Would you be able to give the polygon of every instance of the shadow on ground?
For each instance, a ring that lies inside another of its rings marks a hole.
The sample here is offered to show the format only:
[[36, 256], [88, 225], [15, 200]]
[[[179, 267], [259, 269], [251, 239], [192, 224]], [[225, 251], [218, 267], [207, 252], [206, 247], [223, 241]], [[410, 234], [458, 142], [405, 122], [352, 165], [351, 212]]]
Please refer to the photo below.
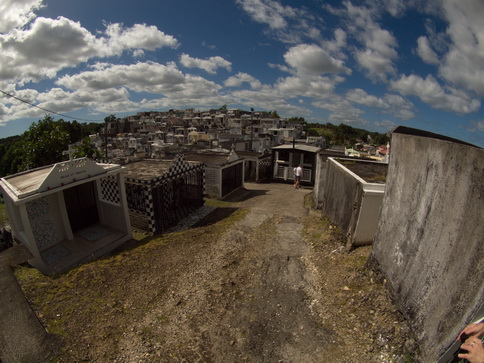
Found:
[[228, 217], [234, 213], [238, 208], [230, 207], [218, 207], [220, 208], [216, 208], [213, 212], [204, 217], [192, 226], [193, 227], [195, 228], [208, 226], [216, 223]]
[[249, 190], [244, 188], [244, 189], [239, 190], [225, 198], [224, 197], [224, 201], [231, 202], [242, 202], [258, 196], [266, 195], [269, 191], [270, 190], [263, 190], [265, 189], [257, 190]]

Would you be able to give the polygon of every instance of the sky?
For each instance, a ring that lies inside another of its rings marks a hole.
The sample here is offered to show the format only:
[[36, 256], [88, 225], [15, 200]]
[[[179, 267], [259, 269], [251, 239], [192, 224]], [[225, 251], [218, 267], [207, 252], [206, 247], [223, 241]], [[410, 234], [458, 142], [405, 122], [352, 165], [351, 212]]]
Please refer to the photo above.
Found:
[[421, 129], [451, 137], [484, 147], [484, 0], [357, 0], [348, 1], [322, 0], [56, 0], [0, 0], [0, 138], [20, 134], [51, 111], [55, 119], [101, 122], [111, 114], [122, 117], [144, 111], [193, 108], [201, 110], [221, 107], [275, 111], [282, 117], [303, 117], [307, 122], [343, 124], [383, 133], [400, 125]]

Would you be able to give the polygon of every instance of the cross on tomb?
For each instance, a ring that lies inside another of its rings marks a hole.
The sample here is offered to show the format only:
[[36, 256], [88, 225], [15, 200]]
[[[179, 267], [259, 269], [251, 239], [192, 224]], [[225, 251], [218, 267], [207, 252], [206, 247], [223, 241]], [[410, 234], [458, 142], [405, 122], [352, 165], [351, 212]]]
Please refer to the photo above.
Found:
[[73, 159], [73, 155], [75, 151], [76, 150], [72, 148], [72, 144], [69, 144], [68, 146], [68, 150], [62, 152], [62, 155], [69, 155], [69, 160], [72, 160]]

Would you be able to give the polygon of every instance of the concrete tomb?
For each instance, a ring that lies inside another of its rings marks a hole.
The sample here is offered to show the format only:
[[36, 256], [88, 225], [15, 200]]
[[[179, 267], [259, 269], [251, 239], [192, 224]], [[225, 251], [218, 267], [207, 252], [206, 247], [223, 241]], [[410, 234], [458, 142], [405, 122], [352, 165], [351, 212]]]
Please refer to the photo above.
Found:
[[122, 167], [115, 164], [100, 164], [86, 158], [80, 158], [8, 176], [0, 179], [7, 210], [15, 239], [25, 245], [33, 256], [29, 263], [45, 274], [50, 275], [61, 273], [80, 263], [92, 260], [108, 252], [132, 238]]

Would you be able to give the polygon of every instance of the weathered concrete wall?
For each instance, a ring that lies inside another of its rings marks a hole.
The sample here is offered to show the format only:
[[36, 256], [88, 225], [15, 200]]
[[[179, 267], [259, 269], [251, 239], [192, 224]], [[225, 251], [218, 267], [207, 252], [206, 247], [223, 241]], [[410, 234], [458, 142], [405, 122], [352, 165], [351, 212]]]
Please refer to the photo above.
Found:
[[353, 211], [355, 201], [360, 199], [363, 192], [357, 180], [344, 170], [333, 162], [327, 161], [326, 178], [323, 190], [322, 201], [321, 205], [322, 213], [328, 217], [337, 227], [346, 233], [349, 229], [351, 220], [353, 219], [353, 214], [359, 211]]
[[484, 299], [484, 151], [479, 148], [436, 135], [405, 128], [397, 128], [392, 135], [392, 150], [387, 178], [386, 190], [379, 223], [372, 250], [371, 261], [378, 265], [388, 282], [397, 304], [416, 334], [424, 362], [435, 361], [455, 339], [459, 331], [470, 321]]
[[329, 158], [327, 162], [326, 177], [322, 195], [321, 208], [323, 213], [339, 228], [345, 233], [348, 248], [371, 244], [377, 228], [385, 185], [384, 183], [369, 183], [365, 179], [377, 175], [386, 175], [387, 165], [366, 160], [344, 159]]
[[10, 266], [23, 262], [32, 257], [25, 247], [21, 245], [17, 245], [5, 251], [0, 254], [0, 361], [4, 363], [15, 362], [44, 362], [55, 350], [57, 345], [53, 336], [48, 334], [36, 317], [24, 295], [14, 275]]
[[328, 157], [343, 157], [345, 152], [338, 152], [325, 149], [319, 152], [316, 157], [315, 180], [313, 190], [313, 201], [315, 209], [322, 209], [322, 206], [324, 198], [324, 186], [326, 182], [327, 172], [327, 161]]

